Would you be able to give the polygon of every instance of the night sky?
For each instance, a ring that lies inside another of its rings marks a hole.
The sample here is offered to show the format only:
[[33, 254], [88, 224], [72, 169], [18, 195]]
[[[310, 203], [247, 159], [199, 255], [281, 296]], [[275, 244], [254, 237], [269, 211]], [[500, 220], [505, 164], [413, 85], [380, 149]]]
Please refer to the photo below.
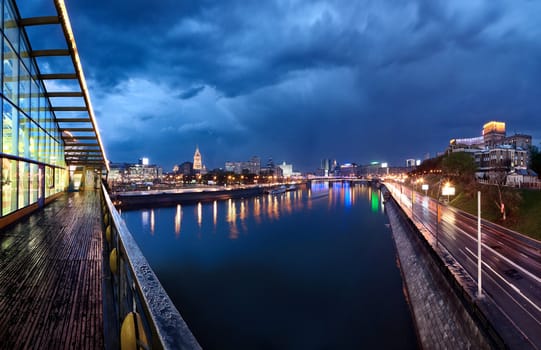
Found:
[[[144, 156], [168, 170], [175, 164], [192, 159], [196, 144], [200, 147], [207, 168], [223, 167], [226, 160], [247, 160], [254, 155], [260, 156], [264, 164], [270, 156], [276, 162], [293, 163], [295, 170], [307, 171], [318, 168], [322, 158], [363, 164], [373, 161], [386, 161], [394, 165], [403, 165], [406, 158], [424, 159], [444, 150], [451, 138], [480, 136], [482, 125], [489, 120], [506, 121], [508, 134], [529, 133], [539, 147], [541, 136], [541, 2], [516, 0], [406, 1], [395, 0], [353, 1], [222, 0], [218, 1], [192, 0], [66, 0], [76, 40], [108, 158], [114, 162], [134, 162]], [[22, 16], [54, 14], [52, 0], [26, 1], [20, 3]]]

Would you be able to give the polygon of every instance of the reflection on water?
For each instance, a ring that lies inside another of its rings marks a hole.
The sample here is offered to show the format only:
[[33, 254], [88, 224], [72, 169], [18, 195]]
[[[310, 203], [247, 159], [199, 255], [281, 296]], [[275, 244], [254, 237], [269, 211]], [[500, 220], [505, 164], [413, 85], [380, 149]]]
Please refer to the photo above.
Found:
[[203, 348], [208, 349], [341, 349], [380, 348], [411, 349], [416, 347], [416, 341], [396, 262], [395, 249], [384, 217], [380, 190], [359, 184], [314, 182], [311, 186], [280, 194], [154, 209], [123, 212], [123, 217], [155, 272]]
[[213, 222], [214, 228], [216, 228], [218, 212], [217, 211], [217, 203], [216, 199], [213, 203]]
[[379, 197], [380, 195], [377, 191], [373, 190], [370, 186], [370, 190], [371, 208], [373, 212], [378, 212], [379, 208]]
[[[289, 216], [299, 211], [310, 210], [315, 202], [327, 197], [327, 205], [329, 209], [343, 206], [347, 209], [355, 205], [358, 196], [363, 196], [367, 198], [373, 212], [384, 211], [384, 206], [380, 191], [369, 186], [351, 185], [347, 182], [313, 182], [309, 188], [291, 191], [278, 195], [269, 194], [248, 199], [219, 201], [214, 201], [210, 203], [197, 203], [194, 208], [194, 217], [200, 232], [208, 230], [207, 225], [212, 223], [212, 232], [216, 232], [220, 219], [220, 213], [224, 210], [225, 214], [224, 221], [229, 225], [229, 238], [238, 239], [240, 233], [248, 233], [246, 221], [249, 217], [259, 224], [266, 220], [279, 220], [284, 216]], [[183, 216], [185, 220], [185, 209], [191, 207], [178, 204], [175, 209], [174, 216], [174, 232], [177, 237], [181, 233]], [[149, 227], [149, 233], [155, 233], [155, 210], [150, 210], [141, 210], [141, 222], [143, 227]], [[212, 214], [212, 221], [205, 221], [205, 214]], [[165, 218], [161, 217], [157, 221], [161, 221]]]
[[201, 227], [202, 221], [202, 203], [198, 203], [197, 206], [197, 222], [199, 227]]
[[182, 214], [181, 206], [179, 203], [176, 207], [175, 218], [175, 234], [178, 236], [180, 233], [181, 226]]

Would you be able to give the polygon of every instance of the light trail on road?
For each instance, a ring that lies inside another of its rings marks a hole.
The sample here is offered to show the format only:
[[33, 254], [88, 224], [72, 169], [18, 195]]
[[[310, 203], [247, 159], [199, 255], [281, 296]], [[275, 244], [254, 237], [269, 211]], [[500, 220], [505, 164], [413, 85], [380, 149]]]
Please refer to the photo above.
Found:
[[[482, 259], [483, 293], [492, 299], [497, 306], [515, 327], [524, 335], [534, 348], [541, 348], [541, 243], [482, 219], [481, 231], [482, 235]], [[434, 247], [441, 245], [470, 276], [473, 284], [477, 285], [477, 217], [448, 206], [416, 192], [405, 185], [385, 182], [386, 186], [404, 211], [421, 231], [429, 243]], [[440, 220], [438, 223], [438, 208], [440, 212]]]

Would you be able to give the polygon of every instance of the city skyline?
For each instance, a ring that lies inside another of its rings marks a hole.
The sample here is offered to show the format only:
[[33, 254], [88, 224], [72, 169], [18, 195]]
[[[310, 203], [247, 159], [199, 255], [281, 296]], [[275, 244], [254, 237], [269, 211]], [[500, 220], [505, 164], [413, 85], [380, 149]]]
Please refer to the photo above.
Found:
[[[164, 1], [150, 6], [145, 1], [115, 2], [95, 1], [91, 3], [68, 2], [67, 6], [106, 151], [111, 161], [120, 162], [147, 156], [168, 169], [180, 159], [190, 159], [194, 144], [199, 144], [210, 168], [222, 163], [227, 159], [247, 159], [253, 155], [291, 162], [302, 170], [314, 168], [323, 157], [365, 163], [376, 160], [399, 164], [410, 158], [423, 159], [426, 152], [432, 155], [447, 148], [449, 139], [479, 134], [480, 126], [490, 120], [504, 120], [513, 132], [531, 134], [537, 147], [541, 138], [538, 98], [541, 88], [535, 79], [541, 69], [539, 40], [540, 31], [532, 14], [539, 11], [539, 3], [523, 2], [521, 7], [510, 1], [441, 3], [416, 1], [401, 5], [387, 2], [312, 2], [249, 4], [232, 0], [214, 3]], [[25, 2], [20, 9], [23, 17], [53, 14], [50, 2]], [[186, 154], [171, 152], [184, 149]], [[48, 40], [43, 36], [32, 41]]]

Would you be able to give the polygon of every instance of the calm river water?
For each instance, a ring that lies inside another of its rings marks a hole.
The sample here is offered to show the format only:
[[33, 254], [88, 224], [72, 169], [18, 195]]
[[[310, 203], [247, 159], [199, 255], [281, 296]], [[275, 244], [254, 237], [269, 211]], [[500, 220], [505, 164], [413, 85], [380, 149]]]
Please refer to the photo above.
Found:
[[253, 198], [123, 212], [122, 216], [161, 282], [197, 339], [205, 349], [415, 349], [417, 345], [410, 313], [405, 299], [393, 241], [379, 191], [369, 186], [319, 182], [305, 188], [278, 195], [267, 195]]

